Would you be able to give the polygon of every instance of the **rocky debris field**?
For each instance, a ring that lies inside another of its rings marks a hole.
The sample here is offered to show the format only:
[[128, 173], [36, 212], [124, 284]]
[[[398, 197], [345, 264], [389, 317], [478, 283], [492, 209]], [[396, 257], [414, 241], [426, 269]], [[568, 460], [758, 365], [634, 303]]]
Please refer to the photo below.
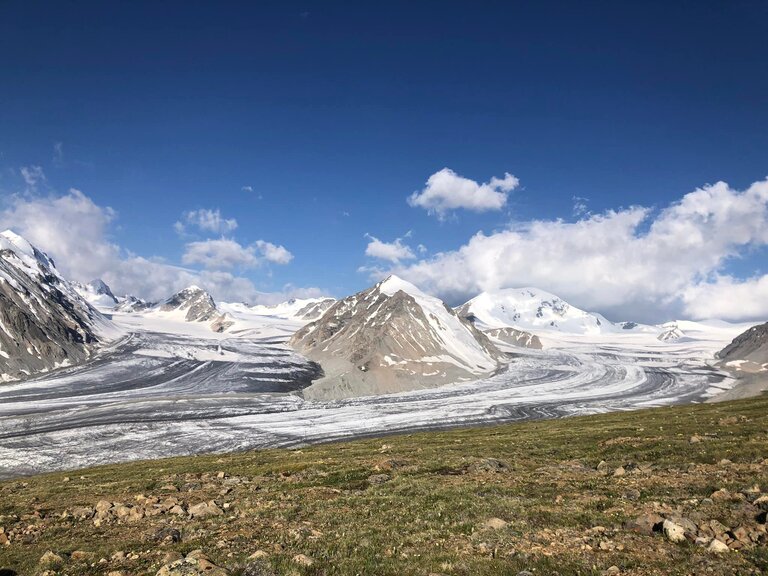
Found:
[[613, 574], [768, 574], [768, 436], [768, 397], [731, 403], [670, 408], [455, 431], [416, 434], [306, 448], [140, 462], [16, 480], [0, 484], [0, 575], [249, 576], [324, 574], [524, 575]]

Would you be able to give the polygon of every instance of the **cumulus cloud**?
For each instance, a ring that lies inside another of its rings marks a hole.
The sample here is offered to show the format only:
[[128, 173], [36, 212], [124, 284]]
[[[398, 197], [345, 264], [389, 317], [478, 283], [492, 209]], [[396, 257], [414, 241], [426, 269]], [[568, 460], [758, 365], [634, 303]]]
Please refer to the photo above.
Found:
[[[645, 207], [633, 207], [601, 214], [589, 214], [577, 222], [535, 221], [514, 224], [507, 229], [489, 235], [478, 233], [456, 251], [442, 253], [407, 266], [396, 266], [393, 270], [424, 288], [454, 303], [468, 299], [480, 291], [529, 285], [547, 289], [581, 307], [599, 311], [615, 319], [662, 320], [678, 314], [698, 318], [721, 316], [727, 319], [768, 318], [768, 299], [762, 296], [766, 279], [739, 281], [722, 275], [727, 262], [754, 247], [768, 245], [768, 180], [755, 183], [743, 191], [734, 190], [723, 182], [705, 186], [685, 195], [682, 199], [657, 212]], [[738, 305], [749, 298], [750, 304]]]
[[[413, 251], [410, 247], [403, 243], [401, 238], [397, 238], [392, 242], [384, 242], [369, 234], [364, 235], [370, 240], [366, 248], [365, 255], [371, 257], [386, 260], [394, 263], [398, 263], [402, 260], [414, 259], [416, 257]], [[406, 236], [410, 237], [410, 231]]]
[[88, 281], [103, 273], [118, 258], [119, 248], [107, 239], [107, 228], [116, 216], [112, 208], [99, 206], [79, 190], [71, 189], [65, 195], [45, 197], [12, 197], [10, 204], [0, 214], [0, 228], [14, 230], [53, 256], [58, 269], [67, 277]]
[[181, 234], [185, 233], [188, 227], [192, 227], [204, 232], [209, 232], [217, 234], [224, 234], [234, 231], [238, 226], [236, 219], [227, 219], [222, 216], [219, 209], [200, 209], [185, 212], [180, 220], [174, 224], [174, 229]]
[[285, 247], [261, 240], [259, 240], [255, 243], [255, 247], [260, 253], [264, 259], [270, 262], [278, 264], [288, 264], [293, 258], [293, 254], [286, 249]]
[[464, 209], [476, 212], [482, 212], [502, 209], [506, 205], [508, 193], [519, 186], [519, 179], [506, 172], [503, 178], [492, 177], [489, 182], [481, 184], [473, 180], [461, 176], [448, 168], [444, 168], [430, 176], [424, 189], [413, 193], [407, 200], [410, 206], [424, 208], [442, 220], [451, 212], [458, 209]]
[[193, 242], [186, 244], [185, 251], [182, 258], [182, 262], [189, 265], [198, 264], [210, 269], [229, 269], [238, 267], [249, 268], [257, 266], [259, 263], [254, 246], [245, 247], [234, 240], [224, 238]]
[[182, 258], [182, 262], [189, 265], [198, 264], [208, 269], [215, 270], [238, 268], [252, 268], [260, 265], [265, 261], [280, 264], [288, 264], [294, 256], [284, 247], [260, 240], [248, 246], [244, 246], [232, 239], [222, 237], [222, 238], [188, 243], [185, 248], [185, 252]]
[[[65, 195], [38, 196], [26, 194], [5, 197], [5, 205], [0, 211], [0, 229], [13, 229], [54, 258], [57, 268], [69, 279], [86, 282], [96, 278], [103, 278], [117, 294], [132, 294], [156, 302], [191, 284], [201, 285], [219, 300], [244, 301], [253, 304], [272, 304], [294, 297], [305, 297], [326, 295], [324, 291], [316, 287], [301, 288], [287, 285], [277, 292], [263, 292], [249, 279], [221, 269], [196, 270], [171, 264], [160, 258], [148, 258], [127, 252], [109, 239], [109, 228], [118, 215], [111, 208], [98, 205], [80, 190], [70, 189]], [[256, 260], [287, 260], [282, 247], [271, 244], [267, 246], [256, 243], [252, 250]]]

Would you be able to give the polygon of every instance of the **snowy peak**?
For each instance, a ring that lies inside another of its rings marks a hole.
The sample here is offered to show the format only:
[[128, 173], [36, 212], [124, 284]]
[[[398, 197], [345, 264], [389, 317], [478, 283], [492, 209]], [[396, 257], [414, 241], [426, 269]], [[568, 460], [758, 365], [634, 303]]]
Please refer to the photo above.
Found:
[[306, 322], [316, 320], [329, 308], [335, 303], [335, 299], [331, 298], [307, 298], [305, 299], [293, 298], [275, 305], [268, 306], [266, 305], [257, 305], [249, 307], [245, 307], [249, 313], [259, 316], [265, 316], [301, 322]]
[[440, 300], [425, 294], [412, 285], [395, 277], [390, 277], [370, 288], [337, 302], [326, 311], [321, 318], [298, 331], [291, 340], [292, 346], [323, 366], [326, 374], [325, 381], [312, 386], [319, 397], [359, 396], [374, 393], [383, 393], [437, 385], [490, 373], [496, 369], [502, 354], [487, 337], [457, 315]]
[[22, 237], [10, 231], [0, 232], [0, 346], [0, 381], [21, 379], [33, 374], [84, 361], [94, 352], [98, 342], [116, 336], [118, 332], [110, 322], [81, 297], [73, 285], [63, 279], [56, 269], [53, 260]]
[[79, 294], [86, 300], [94, 306], [101, 308], [113, 308], [118, 303], [118, 299], [114, 295], [108, 285], [102, 279], [97, 279], [86, 284], [72, 283]]
[[374, 288], [375, 289], [384, 294], [391, 296], [400, 291], [415, 297], [428, 298], [434, 298], [427, 295], [411, 283], [395, 275], [390, 275], [384, 280], [376, 284]]
[[543, 290], [532, 288], [518, 288], [484, 292], [457, 308], [457, 313], [461, 316], [470, 319], [486, 328], [512, 327], [536, 333], [542, 331], [556, 331], [581, 334], [597, 334], [621, 330], [599, 314], [586, 312], [569, 304], [560, 298]]
[[26, 275], [36, 274], [41, 275], [51, 275], [60, 278], [53, 261], [49, 256], [35, 247], [24, 238], [10, 230], [0, 233], [0, 253], [7, 263], [19, 269]]
[[185, 313], [184, 320], [191, 322], [197, 322], [214, 320], [220, 314], [211, 295], [200, 287], [192, 285], [173, 295], [161, 305], [160, 310], [166, 312], [170, 312], [177, 311]]

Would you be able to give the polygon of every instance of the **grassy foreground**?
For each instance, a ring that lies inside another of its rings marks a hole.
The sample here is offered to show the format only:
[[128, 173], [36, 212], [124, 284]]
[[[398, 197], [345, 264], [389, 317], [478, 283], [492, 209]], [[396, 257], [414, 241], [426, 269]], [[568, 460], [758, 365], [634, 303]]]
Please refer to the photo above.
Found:
[[[0, 574], [155, 575], [162, 566], [199, 548], [211, 562], [198, 562], [199, 573], [253, 576], [275, 574], [444, 574], [448, 575], [545, 574], [768, 574], [763, 499], [768, 491], [768, 396], [735, 402], [687, 406], [470, 429], [412, 434], [318, 446], [297, 450], [275, 450], [130, 463], [8, 481], [0, 485]], [[705, 539], [715, 521], [733, 533], [741, 526], [752, 533], [752, 544], [733, 543], [726, 552], [715, 553], [689, 535], [677, 544], [657, 531], [631, 531], [632, 520], [645, 514], [692, 521]], [[165, 570], [165, 574], [198, 574], [186, 565]]]

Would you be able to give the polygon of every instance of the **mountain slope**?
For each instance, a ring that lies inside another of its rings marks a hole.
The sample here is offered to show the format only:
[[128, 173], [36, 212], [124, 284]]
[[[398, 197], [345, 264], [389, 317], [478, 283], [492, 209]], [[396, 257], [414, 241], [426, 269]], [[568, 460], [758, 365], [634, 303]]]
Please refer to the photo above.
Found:
[[258, 305], [249, 307], [248, 310], [255, 315], [268, 316], [273, 316], [277, 318], [307, 322], [312, 321], [317, 319], [337, 301], [333, 298], [317, 298], [299, 299], [295, 298], [272, 306]]
[[113, 308], [118, 304], [118, 300], [112, 292], [109, 286], [102, 279], [97, 279], [86, 284], [82, 284], [73, 282], [72, 284], [77, 292], [87, 301], [94, 306], [104, 308]]
[[6, 381], [24, 378], [35, 373], [82, 362], [91, 356], [98, 342], [110, 339], [118, 333], [115, 327], [78, 294], [77, 290], [60, 275], [51, 259], [20, 236], [10, 231], [0, 233], [0, 379]]
[[730, 364], [743, 369], [749, 364], [753, 365], [753, 371], [759, 371], [768, 370], [768, 323], [754, 326], [738, 336], [727, 346], [717, 354], [717, 357], [723, 361], [726, 365]]
[[373, 287], [337, 302], [318, 320], [309, 324], [295, 334], [289, 343], [296, 349], [322, 365], [326, 376], [304, 392], [308, 397], [334, 398], [393, 392], [439, 385], [459, 380], [475, 378], [495, 371], [503, 355], [488, 338], [467, 321], [460, 318], [440, 300], [423, 293], [414, 286], [395, 276], [391, 276]]
[[485, 329], [507, 327], [513, 327], [534, 333], [544, 330], [553, 330], [572, 333], [593, 334], [616, 332], [621, 329], [607, 320], [599, 314], [587, 312], [572, 306], [553, 294], [534, 288], [521, 288], [483, 292], [456, 309], [458, 315], [469, 318]]

